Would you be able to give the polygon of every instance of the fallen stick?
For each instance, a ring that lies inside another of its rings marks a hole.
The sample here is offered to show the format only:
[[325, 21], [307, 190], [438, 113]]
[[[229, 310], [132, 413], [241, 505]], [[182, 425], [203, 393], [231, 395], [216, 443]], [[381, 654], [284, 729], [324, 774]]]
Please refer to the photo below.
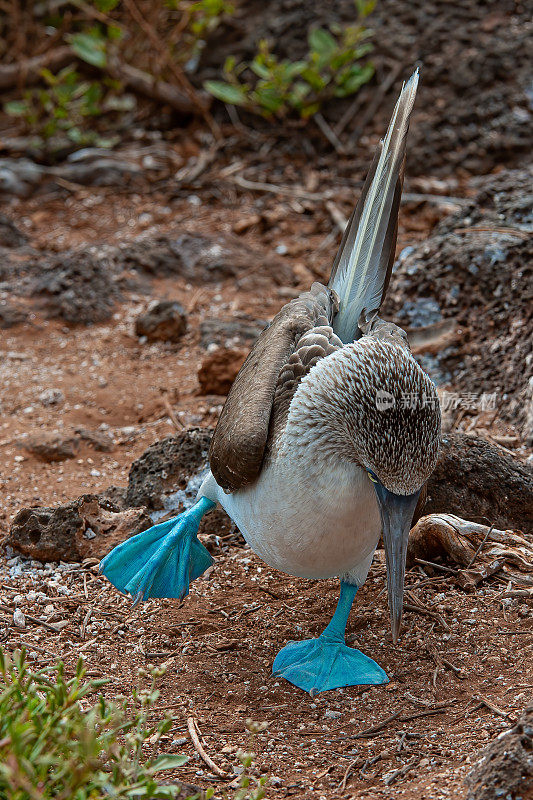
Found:
[[[53, 625], [48, 623], [43, 620], [38, 619], [23, 612], [24, 614], [25, 620], [35, 625], [41, 626], [52, 632], [57, 634], [61, 633], [63, 629], [59, 629]], [[4, 605], [0, 605], [0, 610], [10, 614], [12, 616], [15, 610], [9, 607]], [[72, 634], [77, 635], [74, 631], [68, 631]]]
[[10, 639], [7, 643], [10, 647], [12, 646], [16, 648], [21, 647], [31, 650], [33, 650], [43, 655], [56, 659], [60, 656], [56, 655], [50, 651], [43, 648], [32, 643], [21, 640], [16, 640]]
[[[208, 95], [197, 93], [197, 100], [188, 96], [178, 88], [114, 57], [108, 57], [105, 65], [102, 70], [113, 78], [120, 81], [128, 88], [151, 99], [170, 106], [179, 112], [189, 114], [204, 113], [209, 106], [210, 99]], [[61, 47], [45, 55], [7, 65], [0, 66], [0, 89], [7, 89], [19, 85], [28, 86], [42, 81], [41, 70], [46, 67], [53, 72], [73, 61], [79, 61], [75, 52], [69, 47]]]
[[0, 65], [0, 89], [8, 89], [20, 85], [28, 86], [38, 83], [42, 80], [42, 70], [46, 68], [53, 72], [61, 69], [74, 59], [74, 55], [70, 47], [66, 46], [52, 50], [45, 54], [10, 64], [4, 65]]
[[176, 416], [167, 397], [165, 395], [163, 398], [163, 404], [168, 415], [175, 429], [179, 432], [185, 429], [185, 426]]
[[[388, 717], [386, 718], [376, 725], [362, 731], [357, 734], [346, 737], [354, 740], [362, 738], [371, 738], [374, 734], [378, 733], [386, 727], [392, 722], [400, 717], [401, 713], [401, 710], [398, 710]], [[340, 740], [341, 736], [337, 738]]]
[[489, 700], [483, 696], [478, 694], [477, 697], [481, 704], [486, 706], [490, 710], [494, 713], [505, 718], [505, 719], [509, 719], [510, 715], [509, 713], [500, 708], [494, 704]]
[[404, 777], [420, 760], [420, 756], [415, 755], [411, 758], [409, 762], [402, 767], [388, 774], [384, 779], [385, 785], [389, 786], [400, 777]]
[[113, 58], [109, 59], [104, 70], [114, 78], [120, 81], [127, 87], [134, 91], [144, 95], [149, 98], [170, 106], [181, 113], [196, 113], [201, 110], [205, 111], [204, 97], [199, 98], [197, 104], [193, 103], [189, 97], [178, 88], [139, 69]]
[[397, 711], [374, 726], [364, 730], [356, 734], [342, 737], [337, 737], [334, 741], [342, 741], [345, 739], [355, 740], [363, 738], [371, 738], [385, 728], [392, 722], [396, 720], [400, 722], [406, 722], [423, 717], [436, 715], [444, 712], [453, 702], [445, 702], [433, 707], [401, 717], [401, 710]]
[[196, 724], [194, 717], [191, 716], [187, 718], [187, 726], [193, 744], [196, 750], [206, 765], [211, 769], [213, 773], [222, 778], [227, 778], [227, 773], [218, 766], [210, 757], [206, 752], [200, 742], [197, 731]]

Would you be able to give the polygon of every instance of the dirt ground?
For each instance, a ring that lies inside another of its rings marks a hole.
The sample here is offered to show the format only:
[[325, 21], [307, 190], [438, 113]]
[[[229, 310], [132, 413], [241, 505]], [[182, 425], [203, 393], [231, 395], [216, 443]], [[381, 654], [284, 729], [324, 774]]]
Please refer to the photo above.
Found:
[[[400, 79], [418, 58], [428, 64], [412, 126], [405, 199], [400, 216], [397, 271], [390, 285], [388, 312], [403, 324], [416, 326], [454, 319], [459, 326], [441, 361], [431, 352], [422, 363], [446, 391], [465, 393], [473, 376], [483, 391], [499, 390], [497, 407], [485, 414], [474, 404], [446, 417], [450, 429], [480, 435], [524, 463], [531, 463], [533, 427], [527, 428], [532, 369], [529, 218], [524, 198], [530, 173], [505, 173], [521, 164], [528, 147], [526, 51], [530, 27], [525, 3], [452, 3], [449, 17], [434, 3], [403, 4], [386, 0], [377, 9], [377, 82], [365, 89], [346, 126], [347, 153], [335, 153], [317, 131], [294, 126], [272, 136], [260, 122], [253, 131], [246, 116], [236, 129], [220, 112], [221, 140], [215, 143], [198, 124], [163, 132], [146, 127], [118, 153], [143, 169], [108, 185], [85, 186], [74, 178], [45, 181], [16, 197], [5, 195], [0, 223], [0, 542], [21, 508], [59, 505], [84, 494], [127, 485], [130, 466], [151, 444], [189, 426], [213, 427], [224, 402], [224, 394], [201, 394], [198, 371], [218, 343], [238, 360], [267, 320], [314, 280], [325, 280], [369, 162], [368, 157], [386, 123]], [[30, 562], [0, 548], [0, 645], [12, 649], [26, 645], [33, 664], [46, 665], [60, 655], [70, 670], [82, 654], [91, 677], [106, 677], [111, 698], [146, 680], [137, 671], [148, 665], [166, 665], [158, 708], [177, 717], [162, 749], [192, 757], [177, 777], [198, 787], [216, 786], [218, 798], [238, 774], [237, 748], [253, 749], [255, 774], [269, 774], [268, 798], [466, 798], [464, 779], [483, 747], [513, 723], [533, 699], [533, 623], [530, 596], [504, 597], [510, 586], [496, 574], [470, 594], [460, 589], [445, 569], [430, 576], [420, 566], [407, 573], [408, 602], [422, 611], [406, 611], [400, 642], [392, 645], [386, 601], [384, 554], [379, 550], [348, 625], [348, 641], [376, 659], [392, 678], [387, 686], [349, 688], [311, 697], [270, 675], [273, 657], [288, 640], [316, 636], [327, 623], [338, 599], [336, 581], [308, 582], [274, 572], [235, 537], [219, 545], [214, 567], [193, 585], [186, 601], [150, 601], [135, 609], [100, 576], [94, 559], [78, 564]], [[197, 280], [169, 258], [173, 240], [185, 234], [232, 244], [238, 255]], [[187, 313], [187, 331], [178, 343], [148, 342], [134, 334], [136, 317], [155, 299], [177, 300]], [[274, 33], [290, 55], [297, 52], [293, 28], [302, 18], [302, 3], [280, 0], [257, 23], [256, 33]], [[31, 439], [46, 434], [77, 442], [71, 457], [45, 462], [27, 447]], [[192, 744], [187, 727], [188, 716], [196, 718], [206, 751], [228, 775], [222, 780], [211, 774]], [[369, 118], [376, 87], [393, 69], [399, 77]], [[418, 261], [428, 266], [421, 279], [429, 305], [415, 309]], [[251, 741], [245, 725], [248, 718], [268, 726]], [[1, 154], [13, 123], [0, 117]], [[498, 177], [513, 197], [513, 203], [496, 199]], [[510, 797], [533, 800], [533, 787], [523, 786]], [[312, 3], [312, 19], [324, 23], [323, 4]], [[493, 347], [481, 321], [489, 308]], [[325, 114], [334, 126], [348, 105]], [[13, 622], [16, 607], [26, 614], [25, 628]], [[454, 258], [457, 271], [440, 279]]]
[[[408, 589], [429, 614], [407, 613], [399, 646], [392, 647], [386, 604], [383, 554], [379, 552], [348, 627], [349, 641], [376, 658], [392, 678], [386, 687], [344, 689], [312, 698], [270, 675], [274, 655], [289, 639], [318, 635], [336, 606], [336, 581], [311, 583], [271, 571], [245, 547], [225, 548], [209, 575], [194, 584], [186, 601], [152, 601], [135, 610], [98, 575], [94, 565], [23, 568], [1, 556], [0, 603], [61, 628], [59, 632], [30, 623], [18, 631], [6, 611], [0, 612], [1, 643], [12, 648], [25, 642], [35, 663], [46, 664], [59, 654], [71, 668], [81, 653], [91, 676], [110, 676], [109, 696], [128, 691], [142, 666], [165, 663], [169, 669], [161, 684], [161, 706], [178, 717], [164, 749], [189, 753], [191, 760], [179, 777], [197, 786], [219, 785], [199, 758], [187, 734], [186, 715], [196, 716], [209, 754], [232, 776], [237, 747], [253, 747], [256, 771], [271, 775], [268, 797], [463, 797], [463, 779], [479, 749], [514, 720], [531, 699], [532, 621], [527, 601], [501, 598], [506, 586], [495, 580], [469, 596], [455, 587], [446, 574], [428, 579], [419, 568], [408, 573]], [[126, 483], [130, 465], [151, 443], [174, 432], [165, 400], [185, 425], [213, 425], [224, 398], [198, 395], [197, 366], [205, 354], [198, 331], [203, 320], [244, 315], [247, 320], [265, 320], [313, 277], [306, 265], [306, 253], [318, 250], [324, 237], [309, 220], [275, 198], [238, 197], [221, 208], [212, 202], [115, 196], [107, 189], [77, 190], [65, 198], [17, 202], [9, 212], [35, 249], [54, 251], [82, 243], [115, 244], [142, 231], [142, 215], [149, 213], [159, 234], [183, 223], [192, 231], [232, 232], [242, 219], [278, 210], [275, 230], [254, 226], [243, 235], [249, 245], [269, 252], [274, 244], [284, 244], [299, 284], [285, 291], [272, 282], [270, 293], [238, 289], [228, 280], [193, 288], [178, 276], [151, 279], [150, 296], [179, 300], [189, 313], [189, 329], [181, 345], [139, 343], [132, 321], [150, 298], [135, 292], [115, 309], [109, 321], [82, 328], [48, 318], [25, 299], [31, 319], [2, 333], [2, 529], [6, 533], [11, 517], [24, 506], [58, 504], [84, 493]], [[103, 424], [115, 441], [112, 452], [99, 452], [83, 441], [75, 458], [45, 464], [23, 448], [25, 433], [74, 431], [77, 426], [98, 430]], [[423, 207], [402, 215], [400, 246], [424, 239], [435, 220]], [[528, 454], [512, 426], [496, 418], [491, 432], [516, 437], [515, 454]], [[249, 745], [245, 720], [267, 721], [268, 728]], [[65, 399], [55, 405], [42, 405], [42, 389], [59, 389]], [[387, 724], [374, 734], [358, 735], [388, 719]]]

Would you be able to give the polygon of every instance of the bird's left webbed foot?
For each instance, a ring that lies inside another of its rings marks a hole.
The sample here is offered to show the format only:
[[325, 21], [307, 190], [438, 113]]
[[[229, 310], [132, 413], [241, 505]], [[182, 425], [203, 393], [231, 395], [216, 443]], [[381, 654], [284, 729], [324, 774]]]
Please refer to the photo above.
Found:
[[334, 616], [327, 628], [318, 638], [297, 642], [289, 642], [277, 655], [273, 665], [273, 675], [282, 677], [298, 687], [314, 695], [322, 691], [355, 685], [382, 684], [388, 682], [388, 677], [382, 668], [370, 658], [358, 650], [348, 647], [345, 643], [344, 636], [348, 615], [358, 587], [342, 582], [340, 599]]

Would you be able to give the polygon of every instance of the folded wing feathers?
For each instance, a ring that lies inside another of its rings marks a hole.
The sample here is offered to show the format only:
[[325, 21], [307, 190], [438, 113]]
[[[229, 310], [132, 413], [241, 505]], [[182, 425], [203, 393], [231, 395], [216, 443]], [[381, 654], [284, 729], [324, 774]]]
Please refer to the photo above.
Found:
[[378, 310], [382, 302], [390, 274], [396, 238], [395, 234], [403, 174], [403, 167], [410, 114], [414, 103], [418, 82], [418, 69], [401, 90], [385, 139], [380, 145], [364, 186], [361, 198], [350, 220], [333, 267], [329, 285], [339, 296], [340, 306], [333, 324], [334, 331], [344, 343], [351, 341], [359, 335], [358, 322], [362, 312], [367, 317]]

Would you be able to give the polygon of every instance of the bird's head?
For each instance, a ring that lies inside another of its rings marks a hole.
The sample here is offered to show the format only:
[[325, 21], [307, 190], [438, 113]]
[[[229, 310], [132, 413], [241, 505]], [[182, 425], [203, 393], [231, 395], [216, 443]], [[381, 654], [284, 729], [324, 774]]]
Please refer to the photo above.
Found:
[[379, 336], [364, 336], [352, 344], [345, 346], [323, 362], [324, 369], [328, 368], [328, 379], [319, 383], [327, 396], [320, 405], [328, 405], [331, 418], [330, 436], [337, 453], [341, 448], [344, 458], [356, 463], [364, 469], [374, 489], [381, 517], [387, 567], [388, 595], [393, 641], [397, 641], [402, 617], [405, 568], [408, 536], [414, 513], [421, 491], [436, 465], [439, 447], [441, 418], [438, 398], [435, 386], [411, 355], [404, 332], [392, 325]]

